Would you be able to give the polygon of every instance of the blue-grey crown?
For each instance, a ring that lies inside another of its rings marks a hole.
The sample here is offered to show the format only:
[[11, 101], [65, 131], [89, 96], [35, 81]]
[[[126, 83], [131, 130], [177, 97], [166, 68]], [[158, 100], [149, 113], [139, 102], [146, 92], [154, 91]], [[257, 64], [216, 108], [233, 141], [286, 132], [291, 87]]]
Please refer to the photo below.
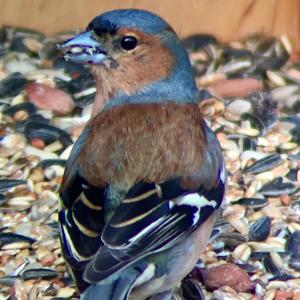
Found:
[[94, 31], [115, 33], [119, 27], [135, 28], [136, 27], [147, 33], [157, 34], [167, 29], [171, 30], [171, 27], [160, 17], [148, 11], [135, 9], [121, 9], [107, 12], [98, 16], [92, 20], [88, 28], [93, 26]]

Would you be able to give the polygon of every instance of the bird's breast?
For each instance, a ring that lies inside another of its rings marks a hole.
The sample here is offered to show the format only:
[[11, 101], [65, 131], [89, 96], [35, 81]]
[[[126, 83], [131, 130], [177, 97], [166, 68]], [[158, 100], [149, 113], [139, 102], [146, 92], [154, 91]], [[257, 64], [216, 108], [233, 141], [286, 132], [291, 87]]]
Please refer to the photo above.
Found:
[[100, 112], [89, 124], [91, 131], [86, 143], [80, 155], [81, 166], [84, 166], [82, 171], [85, 178], [91, 183], [97, 186], [108, 183], [115, 184], [129, 188], [140, 179], [151, 182], [160, 182], [177, 175], [190, 174], [199, 169], [205, 148], [206, 140], [204, 128], [204, 123], [197, 105], [191, 104], [178, 104], [169, 102], [164, 104], [128, 104], [118, 107], [114, 107], [107, 111]]

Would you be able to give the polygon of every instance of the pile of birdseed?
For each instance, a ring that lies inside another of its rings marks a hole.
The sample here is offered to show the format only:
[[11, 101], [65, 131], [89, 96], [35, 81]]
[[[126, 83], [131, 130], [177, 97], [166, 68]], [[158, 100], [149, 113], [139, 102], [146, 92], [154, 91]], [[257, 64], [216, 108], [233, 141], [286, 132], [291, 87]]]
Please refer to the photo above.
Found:
[[[211, 95], [203, 91], [205, 98], [199, 106], [221, 143], [228, 172], [228, 187], [225, 206], [221, 218], [216, 225], [210, 244], [192, 273], [185, 279], [175, 295], [175, 299], [237, 299], [265, 300], [300, 299], [300, 183], [300, 113], [300, 75], [300, 59], [285, 36], [277, 39], [254, 36], [244, 41], [220, 45], [213, 36], [197, 35], [183, 41], [189, 51], [199, 88], [206, 88]], [[96, 88], [88, 67], [76, 65], [59, 58], [56, 48], [57, 43], [68, 38], [72, 33], [46, 37], [39, 33], [11, 27], [3, 27], [0, 32], [0, 298], [21, 300], [79, 298], [60, 252], [58, 236], [58, 192], [65, 164], [72, 147], [89, 118]]]

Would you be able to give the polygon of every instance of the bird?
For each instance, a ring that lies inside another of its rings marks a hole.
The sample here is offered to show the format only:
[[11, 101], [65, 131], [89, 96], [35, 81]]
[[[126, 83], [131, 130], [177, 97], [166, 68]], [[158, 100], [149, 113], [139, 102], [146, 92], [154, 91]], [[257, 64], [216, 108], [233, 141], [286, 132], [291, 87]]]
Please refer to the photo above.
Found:
[[197, 87], [188, 55], [176, 33], [164, 19], [149, 11], [134, 9], [121, 9], [102, 13], [91, 21], [85, 31], [63, 42], [58, 46], [64, 59], [71, 62], [90, 66], [96, 85], [96, 94], [90, 119], [74, 145], [67, 162], [60, 190], [59, 224], [62, 252], [83, 300], [105, 300], [168, 300], [172, 298], [182, 279], [190, 273], [206, 246], [224, 199], [226, 187], [226, 173], [221, 148], [216, 136], [203, 117], [198, 106], [202, 98]]

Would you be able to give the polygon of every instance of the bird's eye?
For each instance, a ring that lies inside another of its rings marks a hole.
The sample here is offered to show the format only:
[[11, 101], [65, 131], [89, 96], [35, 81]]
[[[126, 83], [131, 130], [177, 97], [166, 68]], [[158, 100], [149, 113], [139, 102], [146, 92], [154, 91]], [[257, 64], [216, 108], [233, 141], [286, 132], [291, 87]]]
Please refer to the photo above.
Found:
[[121, 44], [122, 49], [126, 50], [127, 51], [133, 50], [138, 45], [138, 41], [137, 41], [136, 37], [132, 36], [126, 36], [124, 37], [123, 37], [120, 44]]

